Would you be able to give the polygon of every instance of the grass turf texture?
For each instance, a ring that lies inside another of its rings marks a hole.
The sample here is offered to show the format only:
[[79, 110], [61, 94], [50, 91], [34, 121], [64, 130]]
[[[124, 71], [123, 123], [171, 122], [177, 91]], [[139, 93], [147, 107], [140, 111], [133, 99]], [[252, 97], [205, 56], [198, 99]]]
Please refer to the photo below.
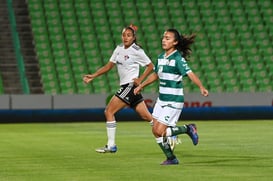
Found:
[[[102, 146], [106, 143], [106, 136], [105, 123], [70, 123], [26, 124], [0, 124], [0, 181], [19, 181], [86, 181], [94, 180], [107, 181], [148, 181], [178, 180], [211, 181], [216, 180], [231, 181], [261, 181], [272, 180], [273, 176], [273, 140], [273, 121], [196, 121], [200, 137], [200, 141], [198, 146], [193, 146], [187, 135], [180, 136], [182, 144], [176, 146], [175, 153], [180, 161], [180, 165], [164, 166], [159, 165], [165, 158], [159, 148], [151, 134], [149, 124], [144, 122], [118, 122], [117, 135], [118, 152], [114, 154], [99, 154], [94, 151], [95, 148]], [[181, 124], [186, 122], [180, 121]]]

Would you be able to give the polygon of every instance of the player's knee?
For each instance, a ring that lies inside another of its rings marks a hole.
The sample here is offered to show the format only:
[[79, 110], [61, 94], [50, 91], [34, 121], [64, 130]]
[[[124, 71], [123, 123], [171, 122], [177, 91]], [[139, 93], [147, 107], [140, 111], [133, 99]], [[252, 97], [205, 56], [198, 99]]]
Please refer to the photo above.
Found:
[[105, 117], [108, 113], [108, 112], [107, 108], [105, 108], [104, 113]]
[[143, 120], [150, 121], [152, 120], [152, 117], [148, 115], [141, 115], [141, 117]]
[[153, 135], [157, 137], [161, 137], [162, 136], [162, 132], [156, 128], [154, 127], [153, 126], [152, 131]]
[[113, 116], [113, 114], [109, 111], [110, 110], [106, 108], [104, 111], [104, 114], [107, 119], [111, 119]]

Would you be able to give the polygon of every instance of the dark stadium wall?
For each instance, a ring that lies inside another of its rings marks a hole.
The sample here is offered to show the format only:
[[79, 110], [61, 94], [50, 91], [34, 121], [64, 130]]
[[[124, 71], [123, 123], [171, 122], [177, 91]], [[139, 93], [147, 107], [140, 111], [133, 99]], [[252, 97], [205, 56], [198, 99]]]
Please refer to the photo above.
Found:
[[[101, 95], [19, 95], [0, 95], [0, 122], [65, 122], [74, 122], [105, 121], [104, 113], [104, 109], [106, 102], [107, 95], [99, 94]], [[240, 119], [244, 120], [257, 119], [273, 119], [273, 107], [272, 103], [273, 97], [273, 93], [261, 93], [251, 94], [211, 94], [208, 98], [204, 98], [197, 94], [187, 94], [185, 105], [180, 118], [182, 120], [236, 120]], [[126, 108], [116, 113], [116, 119], [120, 121], [138, 121], [142, 119], [130, 108]], [[149, 108], [151, 113], [157, 96], [158, 95], [144, 95], [146, 104]]]

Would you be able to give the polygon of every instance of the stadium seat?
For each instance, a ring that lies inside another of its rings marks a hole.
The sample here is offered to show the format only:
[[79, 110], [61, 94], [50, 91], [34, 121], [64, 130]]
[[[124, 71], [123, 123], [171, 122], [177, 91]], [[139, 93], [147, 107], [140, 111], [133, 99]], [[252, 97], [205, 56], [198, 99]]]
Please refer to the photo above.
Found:
[[173, 27], [173, 24], [171, 20], [170, 22], [170, 18], [168, 8], [167, 10], [165, 2], [161, 1], [151, 1], [151, 6], [153, 9], [154, 18], [155, 20], [157, 29], [159, 34], [160, 34], [165, 30]]
[[272, 86], [268, 85], [263, 85], [265, 84], [261, 85], [260, 85], [258, 90], [260, 91], [258, 92], [272, 92], [273, 90]]
[[108, 93], [110, 90], [110, 86], [107, 81], [106, 75], [101, 75], [103, 76], [98, 77], [91, 83], [93, 87], [94, 93]]
[[[120, 5], [121, 11], [127, 10], [126, 11], [126, 16], [123, 17], [126, 23], [128, 24], [132, 23], [134, 24], [138, 24], [139, 20], [138, 18], [138, 14], [135, 2], [131, 1], [120, 1]], [[131, 21], [131, 19], [132, 17], [132, 20], [136, 20], [135, 21]], [[130, 21], [127, 21], [128, 20]]]
[[[44, 91], [47, 93], [60, 93], [60, 89], [59, 88], [57, 75], [54, 62], [53, 61], [53, 57], [50, 52], [46, 50], [45, 52], [44, 50], [44, 54], [38, 54], [40, 69], [40, 71], [42, 79]], [[43, 53], [42, 51], [41, 53]]]
[[[190, 66], [194, 71], [203, 76], [211, 90], [216, 92], [227, 91], [266, 91], [271, 90], [265, 84], [269, 80], [252, 82], [254, 85], [249, 85], [250, 80], [246, 78], [246, 73], [253, 80], [262, 79], [265, 74], [272, 76], [272, 44], [269, 38], [273, 33], [272, 11], [273, 5], [270, 0], [260, 1], [253, 0], [247, 1], [193, 1], [189, 0], [149, 1], [141, 0], [135, 1], [92, 1], [88, 0], [66, 1], [62, 3], [52, 0], [45, 1], [29, 0], [28, 4], [37, 54], [41, 66], [47, 67], [41, 69], [41, 73], [46, 74], [48, 66], [52, 66], [55, 71], [51, 78], [47, 78], [42, 75], [44, 87], [46, 87], [48, 93], [51, 86], [54, 92], [76, 92], [86, 93], [105, 92], [115, 90], [119, 86], [114, 82], [118, 82], [116, 69], [107, 75], [101, 77], [89, 85], [82, 84], [81, 73], [92, 72], [107, 62], [115, 46], [121, 42], [121, 28], [132, 23], [139, 27], [137, 40], [154, 62], [158, 54], [162, 52], [159, 39], [166, 28], [175, 27], [183, 34], [197, 33], [196, 43], [192, 46], [193, 52], [191, 59]], [[69, 77], [73, 79], [70, 83], [62, 83], [58, 89], [58, 81], [65, 78], [59, 77], [62, 68], [69, 69]], [[144, 91], [157, 91], [157, 87], [153, 85]], [[67, 60], [68, 67], [61, 63], [65, 59], [60, 57], [60, 52]], [[195, 87], [190, 85], [186, 91], [196, 91]], [[214, 81], [210, 74], [216, 75], [218, 79]]]
[[232, 91], [234, 92], [238, 92], [238, 89], [240, 89], [239, 80], [235, 77], [230, 77], [232, 78], [228, 78], [224, 79], [222, 83], [223, 83], [228, 92]]
[[109, 16], [108, 16], [110, 24], [110, 26], [112, 33], [119, 32], [121, 31], [121, 27], [125, 26], [124, 25], [124, 21], [122, 12], [118, 1], [108, 1], [105, 5], [106, 11]]

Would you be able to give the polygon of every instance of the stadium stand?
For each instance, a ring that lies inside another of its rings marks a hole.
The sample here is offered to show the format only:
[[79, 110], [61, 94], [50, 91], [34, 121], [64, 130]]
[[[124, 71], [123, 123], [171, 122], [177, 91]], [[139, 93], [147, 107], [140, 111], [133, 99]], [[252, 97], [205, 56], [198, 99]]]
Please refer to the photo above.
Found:
[[[189, 64], [200, 77], [211, 92], [267, 92], [273, 90], [273, 58], [272, 54], [273, 10], [273, 4], [271, 0], [258, 1], [254, 0], [245, 1], [241, 0], [235, 1], [214, 0], [210, 1], [175, 0], [161, 1], [139, 0], [132, 1], [88, 0], [73, 0], [63, 1], [49, 0], [45, 1], [33, 0], [27, 0], [28, 4], [36, 50], [39, 60], [43, 84], [45, 93], [67, 94], [72, 93], [101, 93], [114, 92], [118, 87], [118, 78], [116, 69], [98, 78], [89, 85], [82, 84], [82, 75], [89, 72], [93, 72], [108, 61], [115, 46], [121, 42], [120, 37], [121, 29], [128, 24], [133, 23], [139, 26], [138, 40], [149, 56], [154, 62], [161, 51], [160, 38], [165, 28], [174, 27], [180, 30], [182, 34], [197, 33], [197, 38]], [[194, 86], [185, 79], [185, 91], [192, 92], [199, 92], [198, 88]], [[148, 87], [144, 91], [149, 93], [157, 91], [157, 84]]]

